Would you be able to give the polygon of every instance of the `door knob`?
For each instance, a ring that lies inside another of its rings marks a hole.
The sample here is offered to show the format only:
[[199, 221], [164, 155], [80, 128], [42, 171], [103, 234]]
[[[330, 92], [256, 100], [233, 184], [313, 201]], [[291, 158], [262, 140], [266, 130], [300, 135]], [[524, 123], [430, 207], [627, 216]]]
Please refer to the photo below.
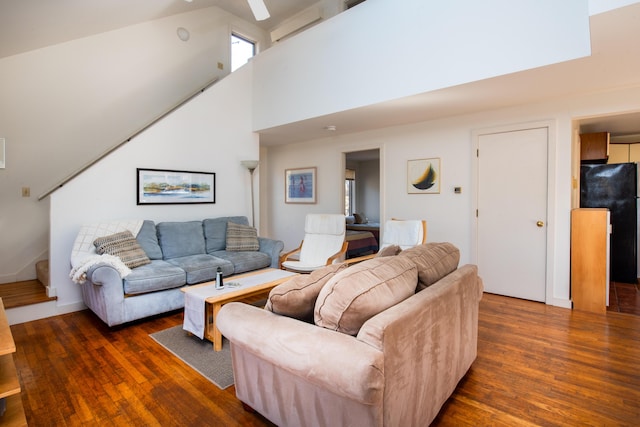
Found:
[[538, 227], [542, 227], [544, 226], [544, 222], [542, 221], [537, 221], [536, 224]]

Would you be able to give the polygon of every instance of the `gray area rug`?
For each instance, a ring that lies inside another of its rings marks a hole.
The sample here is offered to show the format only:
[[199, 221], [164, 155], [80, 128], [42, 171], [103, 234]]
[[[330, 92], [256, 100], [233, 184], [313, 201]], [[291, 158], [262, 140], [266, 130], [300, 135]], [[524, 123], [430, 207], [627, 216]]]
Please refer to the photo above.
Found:
[[183, 329], [181, 324], [176, 326], [150, 335], [153, 339], [195, 370], [208, 379], [220, 388], [224, 389], [234, 384], [234, 380], [232, 368], [232, 360], [230, 350], [230, 345], [227, 339], [223, 337], [223, 349], [217, 353], [213, 349], [213, 344], [209, 341], [205, 340], [201, 340], [197, 337], [189, 334]]

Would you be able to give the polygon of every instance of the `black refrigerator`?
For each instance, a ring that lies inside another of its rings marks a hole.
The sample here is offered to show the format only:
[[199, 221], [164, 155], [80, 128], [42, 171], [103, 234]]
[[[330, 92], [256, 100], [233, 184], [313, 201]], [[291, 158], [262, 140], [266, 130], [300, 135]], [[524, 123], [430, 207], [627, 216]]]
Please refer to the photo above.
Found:
[[623, 163], [619, 164], [581, 164], [580, 185], [580, 208], [608, 208], [610, 212], [612, 231], [610, 238], [610, 281], [636, 284], [637, 277], [637, 163]]

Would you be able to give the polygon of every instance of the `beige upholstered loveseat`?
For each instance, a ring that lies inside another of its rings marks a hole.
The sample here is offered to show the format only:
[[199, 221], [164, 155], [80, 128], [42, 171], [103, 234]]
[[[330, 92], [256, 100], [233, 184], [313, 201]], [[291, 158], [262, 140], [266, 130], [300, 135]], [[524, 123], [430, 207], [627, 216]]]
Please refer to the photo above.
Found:
[[431, 243], [403, 251], [399, 255], [374, 259], [349, 267], [331, 266], [307, 276], [302, 276], [273, 289], [264, 309], [240, 303], [231, 303], [222, 308], [217, 319], [220, 330], [231, 342], [236, 393], [240, 400], [279, 426], [428, 426], [476, 358], [477, 348], [478, 308], [484, 287], [473, 264], [457, 268], [460, 252], [452, 245]]

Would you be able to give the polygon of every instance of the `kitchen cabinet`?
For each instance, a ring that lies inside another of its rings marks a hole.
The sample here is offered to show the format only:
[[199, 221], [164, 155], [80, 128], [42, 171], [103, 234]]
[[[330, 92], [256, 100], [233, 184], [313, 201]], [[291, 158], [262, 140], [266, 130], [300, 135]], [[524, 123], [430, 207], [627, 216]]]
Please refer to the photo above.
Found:
[[580, 135], [580, 159], [584, 162], [600, 162], [605, 163], [609, 155], [609, 132], [600, 132], [598, 133], [588, 133]]
[[605, 313], [608, 304], [609, 286], [610, 229], [610, 211], [605, 208], [580, 208], [571, 210], [571, 297], [573, 305], [573, 309], [601, 313]]

